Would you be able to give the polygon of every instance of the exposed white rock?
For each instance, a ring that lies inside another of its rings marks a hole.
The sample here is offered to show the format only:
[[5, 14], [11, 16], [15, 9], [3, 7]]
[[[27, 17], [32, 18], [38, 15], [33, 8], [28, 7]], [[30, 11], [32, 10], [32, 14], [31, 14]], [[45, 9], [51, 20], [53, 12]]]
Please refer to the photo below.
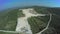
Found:
[[[33, 8], [29, 8], [29, 9], [19, 9], [19, 10], [22, 10], [23, 14], [25, 14], [25, 17], [21, 17], [17, 19], [17, 22], [19, 22], [17, 23], [16, 30], [17, 32], [25, 32], [29, 34], [32, 34], [32, 32], [29, 24], [27, 20], [27, 18], [31, 17], [31, 16], [45, 16], [45, 14], [33, 14], [32, 12], [34, 12], [36, 13]], [[31, 12], [31, 11], [33, 11]]]

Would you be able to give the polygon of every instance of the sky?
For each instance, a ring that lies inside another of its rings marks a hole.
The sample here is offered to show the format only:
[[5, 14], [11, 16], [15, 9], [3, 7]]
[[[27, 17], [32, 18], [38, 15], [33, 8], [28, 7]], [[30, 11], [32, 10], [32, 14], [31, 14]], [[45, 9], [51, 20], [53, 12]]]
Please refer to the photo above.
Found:
[[14, 7], [20, 7], [27, 6], [31, 6], [36, 5], [41, 6], [54, 7], [60, 7], [60, 0], [0, 0], [0, 10], [1, 10]]

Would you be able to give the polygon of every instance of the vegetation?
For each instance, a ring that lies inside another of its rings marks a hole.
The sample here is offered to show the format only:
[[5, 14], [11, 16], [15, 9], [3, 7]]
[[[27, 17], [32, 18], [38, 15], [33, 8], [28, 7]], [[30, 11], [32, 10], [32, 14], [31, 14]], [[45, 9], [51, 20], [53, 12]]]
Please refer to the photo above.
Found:
[[22, 11], [21, 9], [20, 11], [18, 11], [17, 15], [18, 13], [18, 17], [24, 17], [25, 16]]
[[53, 27], [57, 33], [58, 34], [60, 34], [60, 8], [48, 8], [48, 11], [53, 14], [51, 24], [50, 22], [50, 27]]
[[0, 18], [0, 30], [9, 30], [14, 31], [16, 27], [17, 19], [17, 9], [13, 10], [11, 10], [7, 12], [2, 13], [2, 16]]
[[12, 10], [7, 10], [0, 12], [0, 30], [9, 30], [14, 31], [16, 27], [17, 22], [17, 18], [20, 17], [24, 16], [24, 14], [23, 14], [21, 9], [19, 12], [19, 9], [10, 9]]
[[58, 34], [60, 34], [60, 16], [56, 15], [53, 15], [52, 18], [52, 20], [50, 24], [50, 27], [53, 27], [57, 33]]
[[42, 17], [38, 16], [36, 17], [34, 17], [28, 18], [28, 21], [31, 27], [31, 29], [33, 33], [34, 34], [38, 33], [39, 32], [46, 27], [49, 19], [49, 16]]
[[[52, 16], [52, 20], [51, 23], [50, 23], [49, 28], [44, 32], [42, 34], [56, 34], [57, 33], [57, 34], [60, 34], [60, 8], [40, 7], [40, 6], [32, 6], [32, 7], [29, 7], [29, 6], [28, 7], [24, 7], [24, 8], [34, 8], [35, 11], [40, 14], [49, 14], [50, 13], [55, 15]], [[12, 10], [8, 9], [8, 10], [5, 10], [0, 12], [0, 30], [8, 30], [8, 31], [15, 31], [16, 25], [17, 24], [17, 19], [18, 17], [23, 17], [26, 16], [22, 13], [22, 10], [19, 11], [18, 9], [11, 9]], [[31, 30], [32, 30], [33, 34], [35, 34], [41, 31], [43, 29], [46, 27], [46, 25], [49, 19], [49, 16], [41, 17], [40, 16], [37, 16], [37, 17], [31, 17], [31, 18], [28, 18], [28, 21], [31, 27]], [[15, 33], [6, 33], [6, 32], [0, 32], [0, 34], [15, 34]], [[17, 33], [16, 34], [17, 34]]]
[[[49, 29], [47, 30], [47, 32], [45, 31], [45, 33], [43, 32], [43, 34], [60, 34], [60, 8], [50, 8], [50, 7], [45, 7], [46, 10], [47, 10], [48, 14], [50, 13], [54, 15], [52, 16], [52, 20], [49, 26]], [[38, 9], [37, 9], [38, 13], [41, 12], [38, 10], [40, 7], [38, 7]], [[51, 28], [54, 28], [54, 29], [51, 29]], [[44, 12], [45, 13], [46, 11]], [[43, 12], [44, 10], [42, 12]], [[54, 29], [56, 29], [54, 30]]]
[[12, 33], [4, 32], [0, 32], [0, 34], [20, 34], [18, 33]]
[[37, 13], [44, 14], [48, 14], [48, 12], [46, 8], [34, 8], [34, 9]]
[[56, 30], [52, 27], [50, 27], [41, 34], [57, 34]]

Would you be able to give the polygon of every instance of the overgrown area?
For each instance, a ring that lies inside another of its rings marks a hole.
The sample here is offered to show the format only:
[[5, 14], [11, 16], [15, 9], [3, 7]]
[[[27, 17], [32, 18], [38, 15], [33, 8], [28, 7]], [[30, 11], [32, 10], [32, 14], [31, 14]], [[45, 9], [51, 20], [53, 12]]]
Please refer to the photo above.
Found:
[[49, 19], [49, 16], [36, 16], [38, 17], [34, 17], [28, 18], [28, 21], [31, 27], [31, 29], [33, 33], [34, 34], [38, 33], [39, 32], [46, 27]]
[[16, 26], [17, 22], [17, 9], [13, 9], [15, 10], [11, 10], [1, 13], [0, 18], [0, 30], [6, 30], [11, 31], [15, 31]]
[[12, 10], [7, 10], [0, 12], [0, 30], [4, 30], [15, 31], [16, 26], [17, 22], [17, 18], [19, 17], [23, 17], [24, 15], [22, 12], [22, 10], [19, 11], [19, 9], [10, 9]]
[[49, 13], [46, 8], [34, 8], [34, 9], [37, 13], [44, 14], [48, 14]]
[[19, 10], [17, 14], [18, 14], [18, 17], [24, 17], [25, 16], [22, 11], [23, 10]]

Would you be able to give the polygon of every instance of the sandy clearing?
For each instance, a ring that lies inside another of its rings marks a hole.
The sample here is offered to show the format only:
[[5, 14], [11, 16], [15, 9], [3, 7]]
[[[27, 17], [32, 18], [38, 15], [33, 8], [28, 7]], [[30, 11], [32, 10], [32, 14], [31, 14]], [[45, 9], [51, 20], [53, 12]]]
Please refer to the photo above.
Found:
[[23, 31], [29, 34], [33, 34], [32, 33], [29, 23], [28, 25], [27, 17], [28, 18], [32, 16], [45, 16], [47, 14], [34, 14], [29, 12], [34, 10], [32, 9], [22, 9], [23, 13], [24, 15], [25, 13], [25, 17], [22, 17], [18, 18], [17, 22], [18, 21], [16, 28], [16, 31], [19, 32], [23, 32]]

